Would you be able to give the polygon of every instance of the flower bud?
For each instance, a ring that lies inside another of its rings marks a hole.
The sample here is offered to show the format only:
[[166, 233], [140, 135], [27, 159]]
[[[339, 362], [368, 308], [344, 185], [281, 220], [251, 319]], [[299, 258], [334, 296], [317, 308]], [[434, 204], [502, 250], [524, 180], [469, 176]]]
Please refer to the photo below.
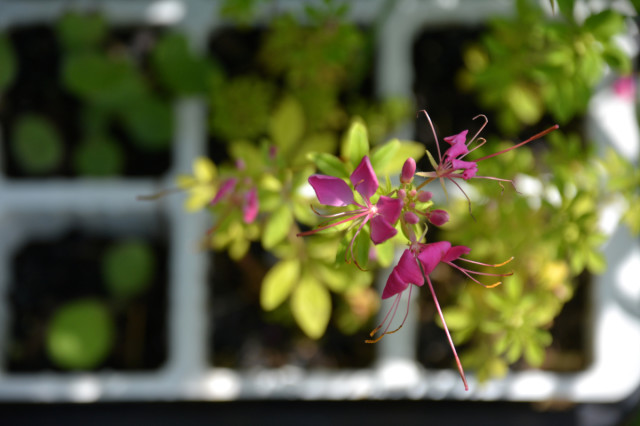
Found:
[[430, 212], [429, 217], [429, 221], [433, 224], [437, 226], [440, 226], [444, 224], [449, 221], [449, 216], [447, 212], [446, 211], [437, 209]]
[[413, 189], [409, 191], [409, 194], [410, 198], [414, 198], [416, 195], [417, 191], [414, 189]]
[[419, 218], [415, 213], [408, 211], [406, 212], [405, 212], [403, 217], [405, 222], [411, 224], [416, 224], [419, 222]]
[[406, 197], [406, 191], [403, 189], [399, 189], [397, 195], [398, 193], [398, 197], [400, 200], [404, 200]]
[[409, 157], [405, 162], [402, 168], [401, 176], [400, 181], [405, 184], [412, 182], [416, 169], [416, 163], [413, 158]]
[[417, 195], [418, 200], [421, 202], [427, 202], [431, 199], [433, 194], [429, 191], [420, 191]]

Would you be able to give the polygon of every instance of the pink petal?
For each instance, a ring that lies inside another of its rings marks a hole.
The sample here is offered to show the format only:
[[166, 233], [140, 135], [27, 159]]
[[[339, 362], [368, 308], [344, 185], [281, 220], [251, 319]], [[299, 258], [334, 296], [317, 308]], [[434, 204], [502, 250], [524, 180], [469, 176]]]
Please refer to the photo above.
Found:
[[211, 203], [213, 205], [215, 204], [228, 194], [234, 190], [237, 182], [237, 178], [231, 178], [224, 181], [215, 196]]
[[361, 162], [351, 175], [350, 179], [354, 189], [360, 193], [362, 197], [368, 200], [376, 191], [379, 185], [377, 178], [371, 164], [368, 156], [364, 156]]
[[444, 262], [450, 262], [457, 259], [462, 255], [467, 254], [471, 251], [469, 247], [460, 245], [461, 246], [454, 246], [449, 249], [443, 257], [442, 260]]
[[424, 245], [418, 257], [423, 266], [424, 272], [427, 275], [431, 273], [442, 259], [452, 245], [449, 242], [445, 241], [438, 242]]
[[379, 215], [372, 217], [370, 222], [371, 234], [371, 239], [375, 244], [379, 244], [391, 238], [397, 234], [397, 230], [390, 224], [386, 220], [382, 215]]
[[466, 180], [475, 176], [478, 168], [476, 162], [472, 162], [460, 160], [452, 159], [452, 167], [456, 170], [463, 170], [462, 178]]
[[457, 158], [469, 152], [467, 147], [464, 142], [460, 143], [457, 143], [450, 147], [445, 153], [445, 158], [449, 159], [450, 160]]
[[401, 279], [396, 268], [394, 268], [388, 279], [382, 294], [381, 298], [386, 299], [402, 292], [410, 285]]
[[403, 201], [399, 199], [392, 198], [385, 196], [381, 196], [376, 204], [377, 213], [383, 216], [388, 223], [392, 224], [396, 223], [400, 215], [403, 205]]
[[387, 281], [381, 297], [385, 299], [400, 293], [405, 290], [411, 283], [421, 287], [425, 283], [419, 266], [412, 252], [408, 249], [403, 252], [403, 253], [399, 262], [393, 270]]
[[458, 134], [450, 136], [444, 138], [445, 141], [452, 145], [455, 145], [460, 143], [465, 144], [466, 142], [466, 136], [468, 132], [468, 130], [464, 130]]
[[416, 160], [409, 156], [405, 162], [402, 169], [400, 180], [403, 183], [410, 183], [413, 179], [416, 169]]
[[631, 76], [624, 76], [617, 79], [613, 84], [614, 91], [616, 95], [625, 100], [629, 101], [633, 101], [635, 97], [636, 86], [634, 78]]
[[347, 184], [341, 179], [336, 177], [323, 175], [311, 175], [308, 180], [310, 184], [315, 190], [319, 202], [325, 205], [336, 206], [346, 206], [354, 203], [353, 193]]
[[398, 264], [394, 269], [397, 269], [400, 277], [404, 281], [408, 283], [417, 285], [418, 286], [422, 286], [424, 283], [424, 279], [420, 268], [418, 263], [411, 250], [408, 249], [404, 251]]
[[249, 224], [253, 222], [257, 216], [259, 208], [259, 204], [257, 194], [257, 188], [252, 188], [245, 194], [245, 198], [243, 208], [243, 219], [245, 223]]
[[447, 222], [449, 221], [449, 217], [448, 213], [444, 210], [438, 209], [431, 211], [429, 215], [429, 221], [433, 224], [437, 226], [441, 226]]

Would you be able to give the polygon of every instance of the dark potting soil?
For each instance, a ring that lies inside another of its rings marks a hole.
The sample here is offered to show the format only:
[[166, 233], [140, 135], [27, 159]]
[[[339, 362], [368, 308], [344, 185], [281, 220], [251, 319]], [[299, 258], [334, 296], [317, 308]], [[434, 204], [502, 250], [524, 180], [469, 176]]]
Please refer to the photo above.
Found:
[[[479, 128], [479, 124], [471, 120], [478, 114], [490, 114], [483, 110], [472, 93], [463, 93], [456, 84], [456, 74], [464, 65], [462, 60], [465, 47], [479, 40], [484, 28], [480, 27], [445, 27], [422, 32], [414, 41], [413, 50], [414, 90], [418, 108], [427, 110], [432, 120], [439, 138], [459, 133], [461, 130]], [[575, 296], [566, 304], [550, 329], [553, 339], [552, 345], [548, 348], [546, 361], [542, 368], [554, 371], [574, 371], [586, 368], [589, 362], [588, 339], [585, 322], [588, 316], [590, 278], [588, 274], [584, 274], [577, 279]], [[426, 368], [450, 368], [454, 365], [453, 356], [444, 332], [433, 320], [437, 314], [433, 301], [427, 289], [423, 288], [420, 294], [419, 304], [421, 308], [419, 334], [418, 359]], [[419, 115], [416, 120], [416, 140], [424, 142], [432, 153], [435, 149], [431, 130], [424, 116]], [[460, 287], [434, 281], [434, 287], [440, 303], [443, 308], [453, 301], [454, 291]], [[529, 129], [519, 138], [522, 140], [554, 124], [549, 117], [545, 117], [535, 129]], [[583, 132], [582, 119], [578, 118], [563, 126], [563, 130]], [[497, 134], [497, 129], [489, 115], [489, 122], [483, 131], [485, 137]], [[432, 169], [424, 157], [418, 165], [418, 170]], [[531, 143], [534, 150], [544, 144], [544, 140]], [[465, 345], [458, 345], [458, 352], [464, 352]], [[525, 368], [524, 364], [517, 364], [514, 368]]]
[[105, 302], [114, 320], [116, 332], [111, 353], [97, 369], [132, 370], [150, 370], [159, 368], [167, 359], [167, 294], [168, 290], [167, 249], [166, 242], [158, 239], [146, 240], [151, 246], [157, 265], [152, 281], [144, 293], [126, 302], [120, 302], [111, 298], [104, 283], [101, 268], [101, 257], [109, 246], [118, 241], [112, 237], [89, 234], [79, 230], [74, 230], [55, 240], [32, 240], [19, 249], [14, 255], [11, 266], [12, 273], [7, 296], [12, 312], [5, 357], [7, 370], [11, 372], [30, 372], [46, 370], [62, 371], [48, 357], [46, 347], [46, 335], [49, 321], [58, 308], [69, 302], [86, 298], [94, 298]]
[[364, 330], [348, 336], [342, 334], [334, 324], [332, 319], [324, 336], [316, 342], [305, 336], [296, 325], [288, 305], [288, 300], [273, 312], [266, 312], [261, 308], [259, 299], [262, 279], [268, 268], [264, 254], [256, 245], [247, 256], [237, 263], [233, 261], [224, 253], [211, 254], [213, 267], [209, 278], [211, 299], [210, 304], [211, 319], [210, 354], [213, 365], [220, 367], [241, 368], [258, 367], [275, 368], [287, 365], [293, 365], [308, 368], [318, 367], [335, 368], [362, 368], [370, 366], [374, 359], [375, 347], [364, 343], [364, 339], [368, 337]]
[[[81, 116], [84, 106], [82, 101], [67, 91], [62, 82], [63, 51], [59, 44], [53, 27], [41, 25], [12, 28], [7, 34], [16, 56], [18, 64], [18, 71], [13, 82], [3, 95], [0, 104], [0, 119], [3, 143], [0, 147], [0, 153], [5, 162], [1, 165], [5, 175], [15, 178], [38, 177], [77, 177], [73, 164], [74, 149], [82, 142]], [[64, 145], [63, 159], [57, 168], [49, 173], [33, 176], [23, 170], [13, 154], [10, 146], [14, 133], [14, 126], [19, 117], [29, 113], [42, 115], [52, 122]], [[108, 135], [121, 146], [125, 159], [123, 175], [135, 177], [142, 176], [158, 176], [168, 171], [171, 164], [171, 154], [169, 149], [156, 152], [145, 150], [136, 145], [128, 134], [118, 122], [112, 122], [109, 127]], [[107, 45], [132, 43], [138, 29], [134, 28], [121, 28], [112, 31], [108, 38]], [[148, 67], [145, 58], [139, 62], [143, 69]]]

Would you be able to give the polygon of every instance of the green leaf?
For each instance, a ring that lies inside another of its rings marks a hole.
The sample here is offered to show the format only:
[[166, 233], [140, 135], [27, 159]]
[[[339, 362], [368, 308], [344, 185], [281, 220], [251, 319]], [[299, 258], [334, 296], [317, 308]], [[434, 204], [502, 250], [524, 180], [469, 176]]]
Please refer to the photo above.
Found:
[[560, 11], [565, 17], [571, 21], [573, 21], [573, 14], [574, 4], [575, 0], [557, 0]]
[[545, 352], [544, 348], [534, 340], [530, 340], [525, 343], [524, 357], [528, 364], [534, 367], [539, 367], [544, 362], [545, 356]]
[[57, 24], [57, 32], [58, 38], [66, 49], [71, 50], [77, 50], [93, 48], [97, 47], [104, 39], [107, 33], [107, 25], [102, 15], [96, 14], [90, 14], [82, 15], [78, 13], [70, 12], [62, 16]]
[[340, 293], [346, 290], [350, 284], [350, 277], [344, 267], [344, 262], [339, 265], [328, 265], [318, 262], [316, 265], [318, 277], [323, 282], [333, 291], [337, 293]]
[[422, 158], [425, 153], [424, 145], [420, 143], [412, 141], [399, 141], [399, 145], [392, 158], [388, 162], [387, 164], [380, 168], [375, 169], [377, 174], [382, 175], [391, 175], [400, 173], [405, 162], [409, 157], [413, 158], [417, 161]]
[[346, 179], [349, 175], [344, 163], [340, 159], [335, 156], [331, 154], [325, 153], [313, 153], [309, 155], [311, 161], [313, 161], [319, 171], [325, 174]]
[[131, 107], [131, 101], [138, 99], [145, 94], [147, 90], [141, 76], [127, 59], [120, 57], [108, 57], [92, 52], [69, 54], [65, 59], [63, 65], [63, 80], [67, 88], [73, 93], [87, 101], [111, 109], [115, 109]]
[[131, 299], [143, 293], [151, 284], [156, 266], [156, 258], [151, 248], [147, 243], [137, 240], [131, 240], [117, 243], [109, 247], [106, 251], [102, 259], [102, 271], [106, 286], [112, 295], [120, 299]]
[[121, 110], [121, 118], [124, 122], [134, 138], [135, 144], [144, 149], [154, 151], [167, 149], [170, 145], [173, 131], [173, 118], [171, 105], [167, 101], [151, 96], [143, 96], [138, 99], [134, 100], [125, 108]]
[[251, 170], [260, 169], [263, 163], [263, 157], [259, 149], [253, 143], [243, 140], [236, 140], [229, 144], [228, 148], [231, 157], [235, 160], [241, 159], [245, 164], [246, 170]]
[[285, 153], [290, 152], [295, 146], [300, 144], [303, 135], [305, 130], [305, 118], [303, 109], [299, 102], [294, 98], [290, 96], [283, 99], [271, 116], [269, 122], [269, 129], [271, 140]]
[[445, 319], [447, 323], [448, 328], [452, 330], [462, 330], [472, 326], [474, 319], [470, 314], [470, 312], [462, 308], [451, 307], [446, 309], [444, 313]]
[[113, 320], [108, 310], [101, 301], [90, 299], [85, 299], [68, 303], [60, 307], [54, 314], [47, 331], [46, 345], [48, 354], [52, 361], [61, 368], [70, 369], [91, 369], [97, 367], [107, 356], [111, 350], [115, 335]]
[[282, 304], [291, 293], [300, 276], [300, 261], [297, 259], [289, 259], [287, 260], [282, 260], [272, 267], [267, 273], [263, 279], [260, 296], [260, 302], [263, 309], [269, 311], [273, 310]]
[[599, 274], [605, 271], [607, 266], [606, 259], [602, 253], [598, 251], [594, 250], [590, 250], [587, 254], [586, 264], [587, 268], [591, 273], [595, 274]]
[[183, 95], [191, 95], [205, 92], [207, 87], [207, 80], [210, 66], [204, 59], [198, 57], [190, 51], [187, 39], [184, 35], [176, 33], [170, 33], [163, 36], [156, 45], [152, 53], [152, 63], [162, 83], [169, 89], [176, 94]]
[[358, 166], [364, 156], [368, 154], [369, 150], [369, 145], [367, 131], [366, 127], [361, 120], [354, 120], [351, 124], [343, 141], [341, 149], [341, 157], [349, 161], [354, 168]]
[[629, 56], [623, 50], [612, 44], [606, 44], [602, 53], [602, 57], [611, 68], [622, 74], [629, 74], [632, 70], [631, 60]]
[[354, 252], [355, 260], [361, 269], [366, 269], [368, 264], [369, 258], [369, 250], [371, 245], [371, 241], [368, 233], [363, 229], [362, 229], [356, 238], [354, 245]]
[[15, 55], [12, 47], [6, 36], [0, 34], [0, 95], [12, 82], [16, 73], [17, 65]]
[[544, 111], [541, 100], [536, 92], [523, 85], [512, 85], [507, 92], [505, 100], [511, 108], [520, 121], [526, 124], [534, 124], [540, 119]]
[[16, 122], [12, 140], [12, 151], [16, 161], [24, 171], [28, 173], [39, 174], [52, 172], [61, 162], [63, 158], [63, 145], [57, 132], [49, 120], [43, 117], [32, 114], [21, 116]]
[[624, 17], [619, 13], [611, 9], [606, 9], [598, 13], [590, 15], [584, 22], [584, 28], [592, 32], [595, 37], [601, 41], [605, 41], [618, 34], [623, 32], [625, 28]]
[[75, 150], [74, 155], [74, 165], [78, 174], [89, 176], [113, 176], [121, 173], [124, 166], [124, 155], [121, 146], [114, 141], [106, 137], [98, 137], [81, 143]]
[[262, 243], [264, 248], [268, 250], [274, 247], [284, 239], [290, 231], [293, 224], [293, 214], [289, 204], [284, 204], [272, 213], [267, 220], [265, 226], [262, 237]]
[[304, 274], [299, 284], [294, 290], [291, 299], [291, 307], [294, 318], [300, 327], [307, 336], [313, 339], [319, 339], [324, 334], [330, 318], [332, 309], [331, 298], [328, 290], [311, 274]]
[[294, 166], [299, 165], [307, 164], [310, 160], [313, 153], [329, 153], [335, 151], [337, 144], [337, 140], [334, 134], [327, 132], [313, 134], [303, 140], [301, 145], [297, 147], [297, 150], [291, 162]]
[[386, 241], [386, 242], [376, 245], [375, 246], [377, 258], [378, 263], [380, 267], [390, 267], [393, 262], [396, 249], [395, 243], [391, 240]]
[[375, 148], [372, 153], [371, 158], [371, 163], [374, 170], [381, 170], [385, 168], [392, 160], [400, 147], [400, 143], [398, 139], [394, 139]]

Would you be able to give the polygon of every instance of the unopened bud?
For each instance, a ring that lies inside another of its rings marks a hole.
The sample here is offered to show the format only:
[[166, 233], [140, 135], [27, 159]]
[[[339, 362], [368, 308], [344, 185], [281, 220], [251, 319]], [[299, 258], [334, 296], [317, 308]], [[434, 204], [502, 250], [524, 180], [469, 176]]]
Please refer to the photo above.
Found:
[[397, 195], [398, 193], [398, 197], [400, 200], [404, 200], [406, 197], [406, 191], [403, 189], [399, 189]]
[[431, 200], [433, 194], [429, 191], [420, 191], [417, 195], [418, 200], [421, 202], [427, 202], [430, 200]]
[[413, 198], [416, 196], [417, 191], [414, 189], [413, 189], [409, 191], [409, 195], [412, 199]]
[[429, 221], [433, 224], [437, 226], [440, 226], [444, 224], [449, 221], [449, 216], [447, 212], [443, 210], [434, 210], [430, 212], [429, 217]]
[[405, 162], [402, 168], [401, 176], [400, 181], [403, 183], [408, 183], [412, 182], [416, 169], [416, 163], [413, 158], [409, 157]]
[[404, 221], [410, 224], [416, 224], [419, 222], [419, 218], [415, 213], [408, 211], [404, 213]]

